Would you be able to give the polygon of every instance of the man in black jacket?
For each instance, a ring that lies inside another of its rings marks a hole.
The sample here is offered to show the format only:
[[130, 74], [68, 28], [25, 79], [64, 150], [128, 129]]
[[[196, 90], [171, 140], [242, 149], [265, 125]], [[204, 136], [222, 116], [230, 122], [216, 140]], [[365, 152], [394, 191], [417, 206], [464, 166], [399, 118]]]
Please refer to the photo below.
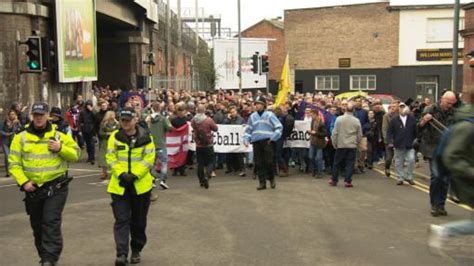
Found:
[[419, 122], [419, 127], [421, 135], [420, 152], [429, 160], [431, 177], [430, 184], [430, 193], [431, 215], [435, 217], [440, 216], [446, 216], [445, 204], [447, 196], [449, 184], [449, 176], [440, 176], [436, 174], [438, 172], [433, 167], [432, 158], [433, 152], [438, 143], [442, 133], [440, 131], [440, 125], [436, 126], [438, 122], [447, 127], [451, 126], [454, 122], [454, 114], [457, 101], [456, 95], [451, 90], [444, 93], [439, 102], [433, 105], [426, 107]]
[[[413, 148], [413, 143], [416, 137], [417, 127], [416, 120], [410, 113], [409, 109], [404, 102], [399, 104], [400, 110], [399, 115], [394, 117], [391, 119], [387, 133], [387, 144], [394, 148], [395, 165], [398, 177], [397, 185], [402, 185], [405, 178], [410, 185], [415, 185], [413, 178], [413, 169], [415, 161], [415, 152]], [[408, 168], [404, 172], [404, 164], [406, 163]]]
[[79, 118], [80, 129], [85, 142], [87, 150], [88, 158], [87, 162], [91, 163], [93, 165], [95, 162], [95, 145], [94, 140], [95, 130], [95, 116], [93, 112], [93, 104], [91, 100], [87, 100], [84, 109], [81, 110]]
[[281, 176], [288, 176], [289, 168], [288, 164], [289, 162], [290, 149], [284, 148], [284, 144], [285, 140], [289, 137], [293, 130], [295, 121], [294, 117], [286, 111], [288, 104], [287, 105], [275, 108], [275, 113], [281, 124], [283, 125], [282, 136], [276, 143], [276, 151], [275, 153], [277, 158], [276, 159], [278, 169]]

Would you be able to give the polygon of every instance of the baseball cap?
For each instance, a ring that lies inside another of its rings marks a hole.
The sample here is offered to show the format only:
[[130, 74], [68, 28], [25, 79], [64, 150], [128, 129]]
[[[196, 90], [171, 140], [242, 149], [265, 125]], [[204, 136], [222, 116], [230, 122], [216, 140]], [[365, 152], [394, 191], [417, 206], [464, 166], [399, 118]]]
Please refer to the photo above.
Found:
[[58, 107], [52, 107], [50, 112], [50, 116], [62, 117], [62, 112], [60, 108]]
[[400, 102], [399, 107], [406, 106], [407, 106], [404, 102]]
[[33, 104], [31, 111], [34, 114], [44, 114], [49, 112], [49, 107], [47, 103], [43, 102], [37, 102]]
[[134, 108], [130, 107], [124, 107], [120, 112], [120, 119], [123, 120], [121, 119], [130, 120], [137, 116], [136, 115]]

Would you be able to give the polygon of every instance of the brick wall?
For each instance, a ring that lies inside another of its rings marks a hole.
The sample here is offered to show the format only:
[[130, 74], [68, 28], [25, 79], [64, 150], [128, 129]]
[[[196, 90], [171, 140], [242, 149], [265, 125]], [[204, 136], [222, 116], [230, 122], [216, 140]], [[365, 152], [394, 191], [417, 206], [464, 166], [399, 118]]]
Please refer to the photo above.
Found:
[[281, 76], [281, 73], [285, 58], [285, 40], [284, 31], [265, 20], [261, 22], [242, 32], [242, 37], [253, 38], [268, 38], [275, 39], [275, 41], [269, 41], [268, 44], [269, 66], [269, 79], [279, 81]]
[[[465, 29], [462, 34], [464, 38], [464, 53], [469, 53], [474, 50], [474, 4], [469, 4], [465, 9]], [[469, 62], [469, 58], [464, 58], [463, 75], [463, 92], [469, 92], [474, 93], [474, 68], [470, 67]]]
[[297, 69], [338, 69], [338, 58], [351, 58], [351, 68], [387, 68], [397, 64], [398, 56], [398, 41], [399, 13], [395, 11], [391, 12], [387, 10], [388, 3], [367, 4], [322, 8], [286, 10], [284, 24], [286, 49], [290, 56], [290, 65], [292, 69], [295, 64]]

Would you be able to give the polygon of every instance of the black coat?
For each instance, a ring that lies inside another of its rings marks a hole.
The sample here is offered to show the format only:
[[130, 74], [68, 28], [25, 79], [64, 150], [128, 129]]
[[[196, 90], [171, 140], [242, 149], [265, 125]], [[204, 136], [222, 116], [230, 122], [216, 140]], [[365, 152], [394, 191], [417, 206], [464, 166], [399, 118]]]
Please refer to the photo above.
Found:
[[91, 111], [87, 110], [89, 109], [84, 108], [80, 113], [79, 120], [81, 130], [83, 133], [94, 134], [95, 134], [95, 123], [96, 119], [95, 118], [95, 114]]
[[390, 120], [389, 127], [387, 133], [387, 144], [393, 144], [394, 148], [401, 149], [413, 149], [413, 143], [417, 135], [417, 126], [416, 119], [412, 115], [408, 115], [407, 118], [406, 124], [404, 127], [400, 116], [396, 116]]

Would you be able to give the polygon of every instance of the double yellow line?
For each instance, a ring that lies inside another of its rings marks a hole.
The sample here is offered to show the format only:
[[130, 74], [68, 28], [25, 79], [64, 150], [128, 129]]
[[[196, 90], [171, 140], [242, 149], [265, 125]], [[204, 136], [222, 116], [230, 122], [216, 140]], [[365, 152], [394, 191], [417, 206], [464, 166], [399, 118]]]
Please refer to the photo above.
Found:
[[[414, 180], [415, 184], [415, 186], [410, 186], [416, 189], [424, 192], [428, 194], [430, 193], [429, 188], [430, 187], [422, 183], [418, 182]], [[469, 211], [472, 211], [472, 208], [464, 204], [457, 203], [449, 199], [447, 201], [454, 205], [455, 205]], [[394, 176], [397, 176], [395, 172], [391, 171], [391, 175], [390, 178], [395, 180], [399, 180]], [[385, 176], [385, 173], [381, 170], [374, 167], [373, 170]], [[429, 181], [430, 177], [427, 176], [419, 173], [414, 172], [416, 173], [415, 174], [423, 177], [428, 179]]]

